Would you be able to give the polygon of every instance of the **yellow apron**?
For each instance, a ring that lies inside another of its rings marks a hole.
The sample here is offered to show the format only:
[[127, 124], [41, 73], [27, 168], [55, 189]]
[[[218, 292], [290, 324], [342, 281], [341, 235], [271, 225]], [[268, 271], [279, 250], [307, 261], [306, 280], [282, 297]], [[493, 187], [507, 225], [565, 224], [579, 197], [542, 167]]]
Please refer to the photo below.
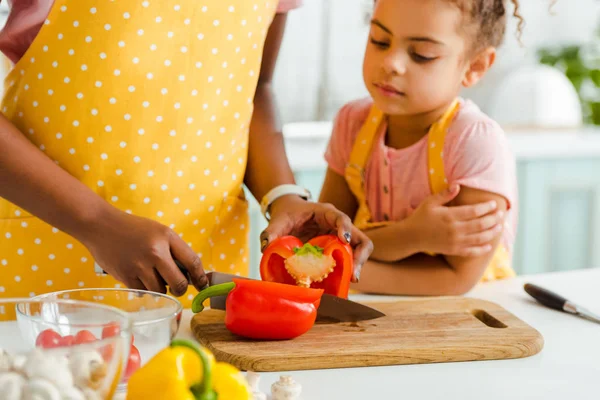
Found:
[[[358, 202], [358, 208], [354, 222], [357, 227], [362, 230], [384, 226], [391, 223], [391, 221], [373, 222], [367, 201], [365, 189], [365, 169], [373, 148], [380, 125], [385, 119], [383, 112], [373, 105], [368, 116], [359, 133], [354, 143], [350, 158], [345, 170], [346, 181]], [[448, 188], [448, 183], [444, 169], [444, 164], [442, 156], [446, 133], [460, 107], [460, 102], [456, 99], [437, 122], [432, 125], [428, 133], [428, 160], [429, 182], [432, 193], [438, 193]], [[500, 244], [497, 248], [491, 261], [484, 273], [481, 281], [486, 281], [516, 276], [512, 268], [510, 255], [504, 245]]]
[[[170, 0], [57, 0], [36, 39], [24, 56], [6, 77], [2, 112], [37, 146], [59, 165], [115, 207], [133, 214], [153, 219], [175, 230], [199, 254], [206, 269], [248, 275], [248, 231], [247, 205], [242, 189], [247, 157], [248, 133], [265, 38], [277, 6], [277, 0]], [[74, 239], [6, 201], [0, 200], [0, 297], [30, 296], [61, 289], [122, 286], [112, 278], [98, 274], [90, 252]], [[187, 307], [196, 292], [191, 288], [181, 300]]]

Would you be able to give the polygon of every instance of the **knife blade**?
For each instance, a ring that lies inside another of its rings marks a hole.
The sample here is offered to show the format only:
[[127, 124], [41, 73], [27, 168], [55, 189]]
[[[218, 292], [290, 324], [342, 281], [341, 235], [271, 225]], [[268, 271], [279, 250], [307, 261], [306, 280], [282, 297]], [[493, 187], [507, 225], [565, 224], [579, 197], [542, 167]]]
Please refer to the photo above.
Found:
[[[320, 305], [317, 311], [317, 321], [322, 322], [356, 322], [375, 319], [385, 316], [385, 314], [373, 308], [360, 303], [338, 297], [330, 294], [324, 293], [321, 299]], [[209, 286], [211, 286], [223, 283], [231, 282], [233, 278], [240, 279], [253, 279], [224, 273], [216, 272], [209, 272], [207, 275], [209, 282]], [[210, 298], [210, 308], [213, 309], [225, 310], [226, 306], [226, 296], [216, 296]]]
[[551, 291], [533, 284], [527, 283], [524, 286], [524, 290], [541, 304], [553, 309], [573, 314], [597, 323], [600, 323], [600, 317], [588, 310]]

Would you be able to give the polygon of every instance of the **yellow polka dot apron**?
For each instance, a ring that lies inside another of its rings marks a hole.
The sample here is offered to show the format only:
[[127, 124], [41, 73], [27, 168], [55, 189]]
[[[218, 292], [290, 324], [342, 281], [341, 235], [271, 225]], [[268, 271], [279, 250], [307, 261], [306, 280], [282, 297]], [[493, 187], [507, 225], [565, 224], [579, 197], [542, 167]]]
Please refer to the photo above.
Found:
[[[373, 104], [367, 119], [361, 128], [353, 146], [348, 164], [345, 170], [345, 178], [359, 205], [354, 222], [359, 229], [368, 229], [388, 225], [390, 221], [373, 222], [369, 207], [367, 203], [365, 188], [365, 169], [371, 153], [380, 125], [385, 119], [384, 113]], [[438, 193], [448, 188], [448, 181], [444, 172], [443, 152], [446, 133], [460, 107], [459, 99], [456, 99], [437, 122], [432, 125], [428, 133], [428, 160], [429, 182], [432, 193]], [[504, 245], [500, 244], [497, 248], [491, 260], [482, 277], [482, 281], [486, 281], [511, 277], [515, 275], [511, 265], [511, 258]]]
[[[247, 157], [248, 132], [266, 32], [275, 14], [277, 1], [217, 0], [57, 0], [34, 43], [6, 77], [2, 111], [24, 134], [50, 158], [112, 205], [129, 213], [153, 219], [175, 230], [200, 256], [206, 269], [248, 275], [248, 229], [247, 206], [242, 187]], [[117, 281], [100, 273], [87, 249], [74, 239], [6, 201], [0, 199], [0, 297], [29, 296], [63, 289], [121, 286]], [[188, 307], [195, 293], [192, 287], [181, 301]]]

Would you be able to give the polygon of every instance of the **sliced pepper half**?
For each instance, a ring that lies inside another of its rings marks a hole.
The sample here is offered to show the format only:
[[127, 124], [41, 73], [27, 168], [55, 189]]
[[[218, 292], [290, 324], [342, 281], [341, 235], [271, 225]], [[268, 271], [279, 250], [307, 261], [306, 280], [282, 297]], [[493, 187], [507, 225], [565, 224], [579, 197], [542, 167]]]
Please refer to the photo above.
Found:
[[305, 333], [314, 325], [323, 290], [319, 289], [313, 289], [257, 280], [233, 279], [234, 281], [208, 287], [197, 294], [192, 303], [192, 311], [195, 313], [203, 311], [203, 302], [209, 297], [227, 295], [226, 306], [225, 325], [228, 330], [235, 334], [246, 338], [272, 340], [279, 340], [292, 339]]
[[353, 259], [352, 248], [334, 235], [323, 235], [312, 239], [306, 243], [302, 243], [298, 238], [291, 236], [282, 237], [272, 242], [265, 250], [261, 259], [260, 270], [261, 278], [266, 281], [282, 283], [304, 287], [323, 289], [327, 293], [347, 299], [353, 270]]

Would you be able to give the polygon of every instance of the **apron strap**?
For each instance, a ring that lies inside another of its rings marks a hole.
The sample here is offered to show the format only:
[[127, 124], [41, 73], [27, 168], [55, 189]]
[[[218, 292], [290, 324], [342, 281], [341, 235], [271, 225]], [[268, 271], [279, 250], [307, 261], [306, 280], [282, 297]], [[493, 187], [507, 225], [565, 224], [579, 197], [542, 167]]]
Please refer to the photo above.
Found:
[[374, 142], [381, 124], [384, 118], [383, 112], [373, 105], [365, 122], [362, 126], [353, 145], [349, 160], [345, 169], [345, 178], [350, 189], [354, 195], [358, 203], [358, 209], [354, 221], [355, 226], [362, 230], [374, 227], [383, 226], [388, 222], [376, 223], [371, 222], [372, 217], [367, 203], [365, 185], [365, 169], [372, 151]]
[[454, 118], [460, 107], [460, 102], [456, 98], [442, 117], [431, 126], [428, 136], [428, 164], [430, 189], [433, 194], [439, 193], [448, 188], [448, 181], [445, 173], [443, 157], [443, 152], [446, 134]]
[[[435, 194], [447, 189], [448, 183], [444, 168], [443, 153], [446, 135], [453, 120], [460, 107], [459, 99], [455, 99], [451, 105], [441, 118], [430, 128], [428, 142], [428, 158], [429, 180], [431, 192]], [[516, 276], [514, 270], [512, 269], [510, 255], [502, 243], [497, 248], [480, 281], [488, 281]], [[433, 256], [436, 254], [428, 254]]]

